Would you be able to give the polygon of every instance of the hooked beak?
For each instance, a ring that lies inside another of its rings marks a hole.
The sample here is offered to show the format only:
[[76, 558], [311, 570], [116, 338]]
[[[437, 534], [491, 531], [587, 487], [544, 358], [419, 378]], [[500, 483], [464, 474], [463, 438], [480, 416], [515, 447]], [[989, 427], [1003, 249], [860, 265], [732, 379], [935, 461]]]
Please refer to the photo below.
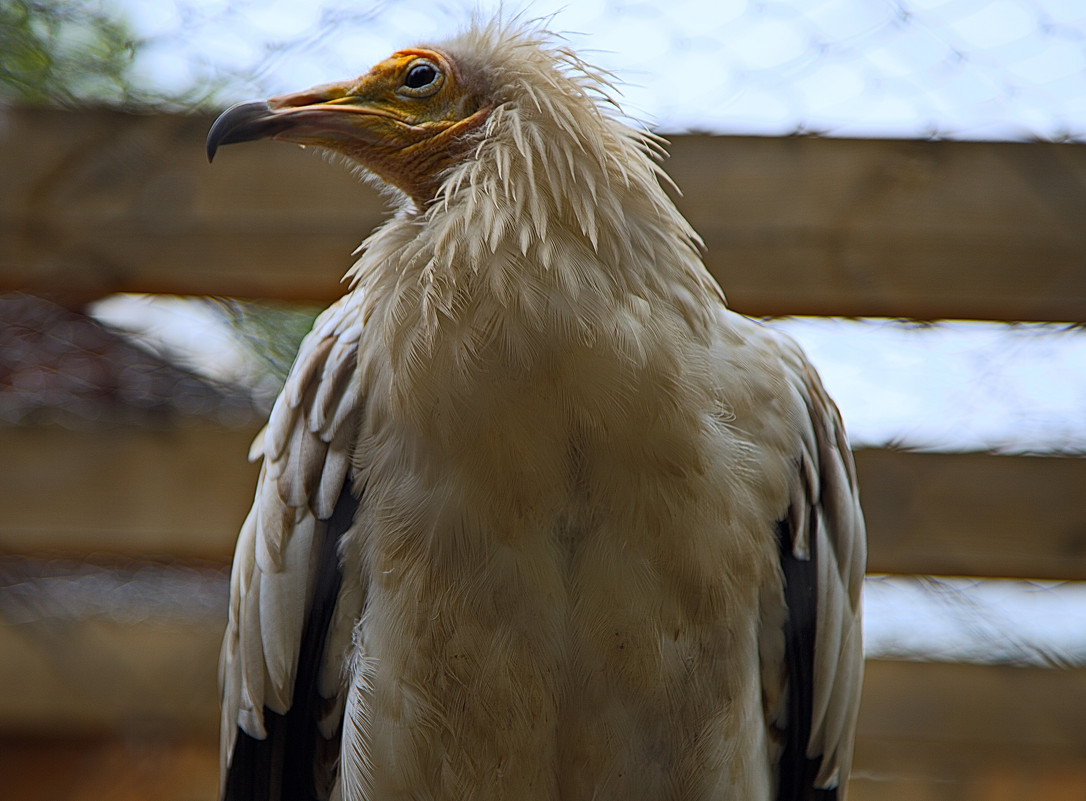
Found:
[[329, 147], [349, 141], [361, 144], [379, 144], [388, 138], [393, 116], [351, 94], [349, 84], [329, 84], [300, 92], [276, 97], [266, 101], [243, 102], [230, 107], [216, 119], [208, 134], [206, 148], [209, 161], [213, 159], [221, 145], [271, 138], [283, 141]]
[[[242, 103], [227, 109], [211, 126], [205, 148], [210, 162], [222, 145], [267, 138], [309, 146], [336, 153], [407, 194], [420, 206], [434, 197], [447, 168], [468, 155], [474, 146], [471, 133], [480, 129], [491, 111], [490, 105], [481, 107], [476, 93], [464, 91], [456, 83], [454, 74], [446, 66], [443, 80], [429, 93], [416, 95], [404, 88], [404, 67], [421, 58], [418, 51], [402, 51], [356, 80], [324, 85], [263, 101]], [[421, 56], [430, 63], [445, 62], [440, 54], [428, 51]]]
[[274, 115], [270, 106], [264, 101], [237, 103], [220, 115], [213, 124], [208, 134], [206, 145], [208, 161], [213, 161], [218, 149], [222, 145], [254, 140], [275, 135]]

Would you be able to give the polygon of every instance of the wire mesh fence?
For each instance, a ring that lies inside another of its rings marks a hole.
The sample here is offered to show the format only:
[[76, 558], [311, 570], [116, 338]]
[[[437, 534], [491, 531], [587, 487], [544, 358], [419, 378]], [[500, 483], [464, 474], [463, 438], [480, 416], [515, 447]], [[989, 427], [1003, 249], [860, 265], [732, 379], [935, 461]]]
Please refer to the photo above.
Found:
[[[574, 46], [620, 78], [627, 110], [661, 130], [781, 135], [799, 132], [868, 136], [1081, 140], [1086, 136], [1086, 6], [1076, 0], [785, 0], [598, 0], [573, 4], [546, 1], [528, 4], [520, 16], [545, 18], [551, 30], [566, 32]], [[355, 74], [398, 47], [443, 37], [463, 25], [475, 6], [467, 2], [381, 2], [362, 4], [333, 0], [311, 5], [286, 2], [183, 0], [111, 0], [111, 6], [134, 33], [133, 84], [141, 91], [177, 98], [228, 101], [285, 90]], [[484, 17], [496, 12], [497, 2], [483, 2], [477, 12]]]

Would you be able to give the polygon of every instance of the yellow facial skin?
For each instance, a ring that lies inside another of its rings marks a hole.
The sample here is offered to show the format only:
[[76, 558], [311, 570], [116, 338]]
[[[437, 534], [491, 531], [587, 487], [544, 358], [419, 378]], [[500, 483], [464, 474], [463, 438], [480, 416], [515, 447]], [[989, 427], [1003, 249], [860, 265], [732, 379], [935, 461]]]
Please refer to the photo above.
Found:
[[482, 125], [491, 109], [483, 106], [479, 89], [467, 86], [444, 55], [434, 50], [412, 49], [399, 51], [356, 80], [320, 86], [257, 103], [242, 104], [226, 111], [214, 124], [208, 138], [208, 156], [213, 157], [219, 145], [262, 138], [270, 138], [323, 148], [340, 154], [360, 164], [405, 193], [421, 206], [433, 199], [444, 172], [466, 153], [465, 135]]

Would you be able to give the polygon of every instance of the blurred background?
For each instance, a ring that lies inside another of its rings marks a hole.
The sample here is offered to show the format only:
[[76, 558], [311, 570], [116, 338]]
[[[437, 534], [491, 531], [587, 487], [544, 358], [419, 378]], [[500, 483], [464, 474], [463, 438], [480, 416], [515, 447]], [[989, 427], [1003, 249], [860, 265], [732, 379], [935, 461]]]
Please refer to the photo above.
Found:
[[[1079, 0], [650, 0], [589, 2], [518, 5], [615, 77], [626, 113], [672, 141], [666, 168], [681, 190], [679, 205], [707, 243], [707, 262], [734, 308], [792, 332], [808, 350], [841, 408], [856, 450], [871, 543], [865, 626], [868, 665], [852, 788], [852, 799], [1082, 799], [1086, 794], [1086, 333], [1086, 8]], [[398, 47], [442, 39], [497, 3], [4, 0], [0, 13], [0, 796], [15, 799], [211, 799], [217, 794], [217, 662], [233, 543], [256, 482], [246, 451], [314, 314], [339, 294], [352, 249], [388, 213], [381, 199], [339, 168], [296, 148], [266, 143], [225, 151], [209, 168], [202, 143], [214, 115], [228, 104], [360, 74]]]

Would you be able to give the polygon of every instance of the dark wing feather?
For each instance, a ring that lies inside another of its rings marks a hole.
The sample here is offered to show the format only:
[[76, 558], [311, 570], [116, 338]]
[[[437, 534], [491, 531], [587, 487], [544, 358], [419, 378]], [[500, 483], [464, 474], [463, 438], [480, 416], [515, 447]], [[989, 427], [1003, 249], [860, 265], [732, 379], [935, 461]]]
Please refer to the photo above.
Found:
[[239, 536], [231, 579], [230, 613], [220, 664], [222, 699], [222, 789], [226, 801], [328, 799], [334, 785], [344, 694], [338, 680], [358, 609], [344, 608], [358, 603], [361, 593], [346, 590], [341, 580], [339, 544], [352, 526], [358, 506], [350, 470], [352, 449], [365, 394], [358, 381], [359, 298], [350, 294], [321, 315], [304, 341], [265, 430], [254, 444], [254, 454], [265, 458], [253, 506]]
[[314, 545], [317, 562], [307, 606], [308, 612], [303, 631], [291, 706], [283, 716], [265, 707], [264, 722], [267, 735], [263, 740], [252, 737], [239, 727], [225, 782], [224, 801], [247, 801], [261, 799], [315, 800], [329, 798], [333, 776], [329, 774], [335, 763], [335, 749], [323, 734], [321, 725], [327, 714], [328, 701], [321, 696], [319, 683], [322, 663], [342, 577], [339, 562], [337, 544], [352, 524], [358, 505], [349, 485], [345, 483], [332, 514]]
[[[852, 457], [838, 412], [799, 349], [792, 345], [787, 359], [795, 388], [807, 412], [800, 422], [800, 450], [788, 513], [776, 526], [784, 586], [783, 670], [775, 672], [783, 684], [770, 720], [780, 739], [777, 801], [843, 801], [851, 762], [863, 669], [860, 602], [866, 558], [866, 538]], [[780, 643], [781, 631], [772, 633], [767, 641]]]
[[797, 558], [794, 554], [795, 538], [787, 520], [778, 521], [777, 531], [788, 616], [785, 625], [785, 667], [787, 679], [787, 727], [785, 731], [783, 749], [778, 762], [778, 801], [838, 801], [838, 788], [815, 789], [815, 780], [821, 767], [822, 756], [808, 757], [806, 745], [810, 741], [814, 680], [814, 658], [816, 634], [817, 572], [817, 550], [812, 550], [808, 559]]

